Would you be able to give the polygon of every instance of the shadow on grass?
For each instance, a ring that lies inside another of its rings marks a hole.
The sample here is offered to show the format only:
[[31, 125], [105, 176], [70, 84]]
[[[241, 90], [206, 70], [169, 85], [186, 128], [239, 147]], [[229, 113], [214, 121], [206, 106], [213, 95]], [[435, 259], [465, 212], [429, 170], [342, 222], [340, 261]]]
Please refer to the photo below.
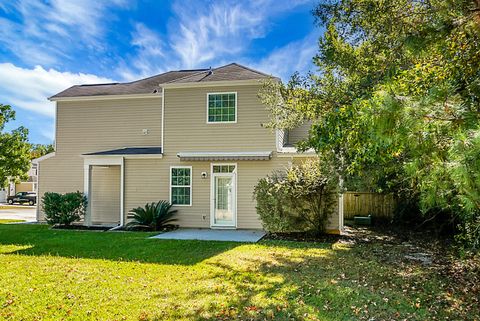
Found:
[[[213, 296], [224, 295], [224, 300], [212, 302], [208, 307], [177, 316], [193, 320], [270, 320], [397, 320], [456, 319], [475, 320], [480, 311], [472, 305], [473, 300], [470, 295], [460, 291], [452, 292], [447, 278], [439, 276], [437, 272], [415, 263], [388, 262], [370, 245], [361, 245], [354, 248], [340, 248], [327, 244], [310, 244], [266, 242], [267, 247], [266, 251], [260, 251], [256, 257], [254, 249], [247, 255], [239, 255], [232, 261], [219, 256], [206, 261], [212, 271], [208, 280], [196, 280], [196, 282], [221, 283], [221, 288], [204, 287], [190, 298], [193, 302], [205, 296]], [[465, 307], [470, 305], [470, 311], [466, 312]], [[162, 320], [161, 316], [154, 320]]]
[[103, 232], [51, 230], [47, 225], [0, 225], [0, 254], [16, 254], [37, 256], [42, 255], [50, 255], [74, 258], [103, 259], [118, 261], [135, 261], [148, 263], [192, 265], [234, 248], [240, 244], [233, 242], [223, 242], [187, 241], [148, 239], [148, 237], [159, 233], [131, 232]]

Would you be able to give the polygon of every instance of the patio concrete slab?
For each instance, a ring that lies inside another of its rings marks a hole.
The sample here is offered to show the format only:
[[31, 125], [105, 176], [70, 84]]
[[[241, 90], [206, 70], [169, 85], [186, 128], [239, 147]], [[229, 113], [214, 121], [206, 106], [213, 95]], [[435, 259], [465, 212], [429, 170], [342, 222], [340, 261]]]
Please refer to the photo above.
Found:
[[229, 230], [197, 229], [189, 229], [185, 228], [163, 233], [150, 238], [163, 239], [188, 240], [222, 241], [245, 242], [249, 242], [254, 243], [259, 241], [265, 234], [265, 232], [261, 230]]

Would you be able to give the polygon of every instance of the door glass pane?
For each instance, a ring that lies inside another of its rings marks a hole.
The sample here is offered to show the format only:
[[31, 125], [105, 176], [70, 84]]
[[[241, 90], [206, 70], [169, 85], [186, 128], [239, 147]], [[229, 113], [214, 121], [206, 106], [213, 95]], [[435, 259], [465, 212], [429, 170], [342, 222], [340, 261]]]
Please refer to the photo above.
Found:
[[215, 224], [233, 224], [233, 197], [232, 184], [233, 180], [232, 177], [216, 177], [215, 180], [215, 216]]
[[213, 173], [233, 173], [235, 169], [235, 165], [214, 165], [213, 168]]

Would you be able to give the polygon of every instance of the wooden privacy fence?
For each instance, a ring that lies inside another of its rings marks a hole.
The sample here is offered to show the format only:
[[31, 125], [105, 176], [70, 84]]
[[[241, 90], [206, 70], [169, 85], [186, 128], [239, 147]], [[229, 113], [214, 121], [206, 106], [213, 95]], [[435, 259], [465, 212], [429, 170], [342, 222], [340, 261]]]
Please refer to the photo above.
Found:
[[344, 211], [344, 219], [352, 219], [356, 216], [363, 216], [372, 215], [372, 217], [383, 218], [391, 218], [393, 217], [396, 205], [396, 200], [393, 194], [384, 194], [365, 192], [346, 192], [343, 199]]

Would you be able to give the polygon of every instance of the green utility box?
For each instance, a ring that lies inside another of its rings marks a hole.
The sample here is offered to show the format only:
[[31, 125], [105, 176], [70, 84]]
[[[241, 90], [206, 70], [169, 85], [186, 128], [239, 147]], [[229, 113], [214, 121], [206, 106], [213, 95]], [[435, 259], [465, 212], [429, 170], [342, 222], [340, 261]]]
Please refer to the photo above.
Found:
[[369, 216], [355, 216], [354, 219], [354, 224], [356, 225], [360, 225], [371, 226], [372, 224], [372, 219], [371, 215], [367, 215]]

